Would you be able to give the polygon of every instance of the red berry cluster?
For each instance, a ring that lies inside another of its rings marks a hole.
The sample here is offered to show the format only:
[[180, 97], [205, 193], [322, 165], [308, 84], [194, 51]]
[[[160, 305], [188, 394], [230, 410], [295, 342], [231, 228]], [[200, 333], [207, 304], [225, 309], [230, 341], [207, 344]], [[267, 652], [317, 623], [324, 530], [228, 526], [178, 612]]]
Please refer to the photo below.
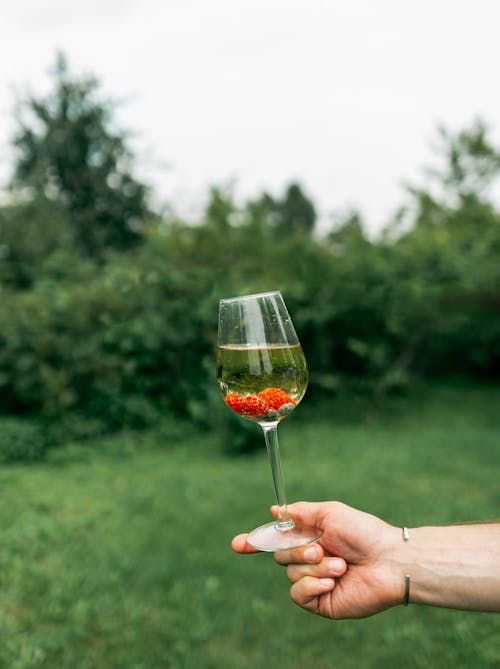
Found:
[[254, 395], [254, 394], [243, 396], [237, 393], [230, 393], [225, 396], [224, 400], [227, 406], [237, 413], [244, 416], [254, 417], [264, 415], [271, 409], [277, 411], [285, 404], [296, 404], [288, 394], [278, 388], [267, 388]]

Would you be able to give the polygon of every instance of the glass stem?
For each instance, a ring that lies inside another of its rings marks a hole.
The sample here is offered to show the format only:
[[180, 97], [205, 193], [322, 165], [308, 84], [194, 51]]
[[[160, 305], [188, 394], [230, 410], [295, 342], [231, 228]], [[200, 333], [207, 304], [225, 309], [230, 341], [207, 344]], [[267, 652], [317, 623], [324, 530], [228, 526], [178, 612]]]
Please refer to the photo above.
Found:
[[287, 510], [285, 489], [279, 447], [277, 428], [277, 424], [262, 426], [264, 433], [267, 450], [271, 467], [273, 481], [278, 507], [277, 529], [284, 531], [294, 527], [294, 523], [289, 515]]

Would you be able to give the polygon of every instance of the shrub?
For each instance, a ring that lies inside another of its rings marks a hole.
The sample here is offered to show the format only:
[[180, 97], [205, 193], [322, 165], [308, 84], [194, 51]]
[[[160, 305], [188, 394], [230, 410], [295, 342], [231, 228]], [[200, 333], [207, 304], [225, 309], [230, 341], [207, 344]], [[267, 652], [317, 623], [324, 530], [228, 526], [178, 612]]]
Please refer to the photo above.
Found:
[[29, 462], [39, 460], [43, 458], [49, 443], [48, 435], [44, 430], [42, 425], [32, 420], [14, 417], [6, 417], [0, 417], [0, 462], [4, 463], [17, 462]]

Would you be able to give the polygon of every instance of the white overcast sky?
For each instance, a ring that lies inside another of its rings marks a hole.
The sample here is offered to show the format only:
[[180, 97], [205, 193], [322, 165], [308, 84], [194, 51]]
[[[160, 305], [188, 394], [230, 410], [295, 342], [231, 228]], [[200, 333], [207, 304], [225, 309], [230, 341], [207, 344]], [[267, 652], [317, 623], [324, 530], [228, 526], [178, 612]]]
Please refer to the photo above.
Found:
[[0, 4], [0, 179], [4, 182], [11, 168], [7, 142], [13, 128], [13, 90], [48, 91], [48, 71], [59, 49], [66, 53], [74, 73], [91, 72], [100, 79], [104, 95], [123, 101], [117, 117], [120, 127], [134, 131], [140, 176], [151, 182], [160, 198], [171, 201], [187, 215], [195, 211], [206, 196], [209, 185], [232, 182], [238, 199], [266, 190], [278, 194], [289, 180], [300, 179], [323, 215], [352, 206], [361, 209], [369, 228], [377, 231], [404, 198], [402, 181], [420, 182], [422, 167], [434, 159], [430, 147], [438, 122], [458, 131], [481, 115], [492, 127], [494, 140], [498, 140], [500, 116], [500, 1], [494, 0], [194, 0], [17, 0]]

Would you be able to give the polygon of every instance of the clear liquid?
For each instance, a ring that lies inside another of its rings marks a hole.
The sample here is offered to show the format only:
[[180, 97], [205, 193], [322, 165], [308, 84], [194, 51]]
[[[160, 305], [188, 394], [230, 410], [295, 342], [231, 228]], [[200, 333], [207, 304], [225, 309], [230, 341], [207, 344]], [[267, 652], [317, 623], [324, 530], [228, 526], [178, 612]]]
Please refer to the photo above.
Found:
[[277, 389], [287, 394], [292, 401], [284, 410], [276, 415], [272, 413], [254, 416], [243, 415], [244, 417], [261, 423], [280, 420], [292, 410], [294, 406], [300, 402], [307, 388], [308, 376], [305, 357], [300, 345], [288, 346], [250, 347], [233, 346], [219, 347], [217, 351], [217, 379], [220, 390], [224, 397], [231, 393], [236, 393], [244, 398], [250, 395], [255, 396], [260, 392], [270, 388]]

